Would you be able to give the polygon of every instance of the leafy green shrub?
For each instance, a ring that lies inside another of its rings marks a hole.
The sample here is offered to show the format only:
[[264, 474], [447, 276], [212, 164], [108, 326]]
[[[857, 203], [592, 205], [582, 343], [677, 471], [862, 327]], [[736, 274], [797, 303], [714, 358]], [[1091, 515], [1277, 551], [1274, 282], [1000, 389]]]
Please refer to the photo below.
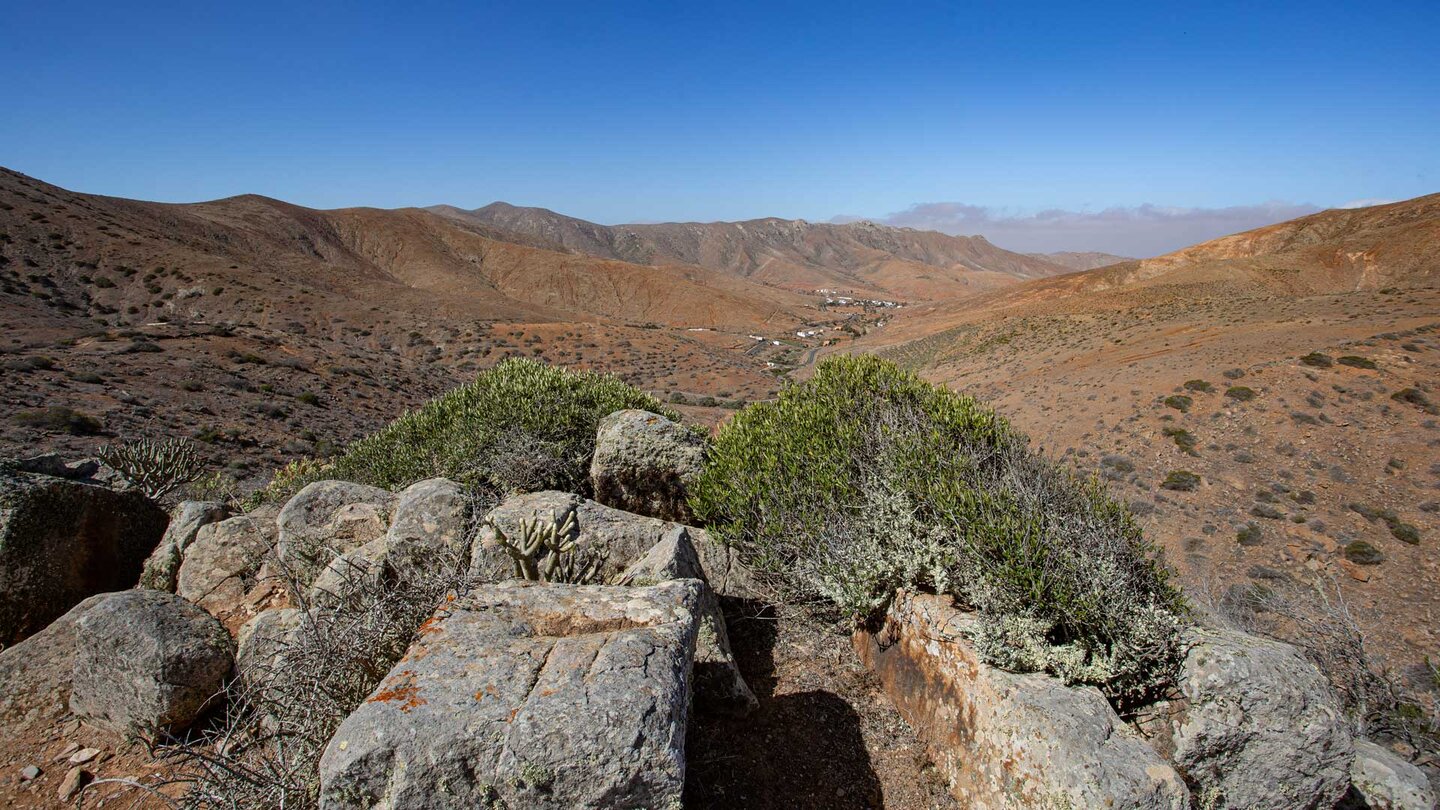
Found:
[[1340, 364], [1352, 367], [1364, 369], [1374, 369], [1379, 368], [1374, 361], [1364, 357], [1352, 355], [1347, 355], [1337, 358], [1336, 362]]
[[1171, 395], [1164, 398], [1163, 402], [1166, 406], [1180, 411], [1183, 413], [1188, 412], [1193, 403], [1193, 398], [1183, 395]]
[[1233, 380], [1241, 378], [1245, 376], [1245, 370], [1238, 368], [1233, 368], [1222, 372], [1222, 376], [1229, 380]]
[[1253, 389], [1246, 386], [1231, 386], [1225, 391], [1225, 396], [1241, 402], [1247, 402], [1256, 398], [1257, 394]]
[[33, 427], [54, 432], [75, 435], [92, 435], [102, 431], [102, 423], [93, 416], [65, 406], [48, 406], [50, 407], [20, 411], [13, 416], [14, 421], [23, 426]]
[[1183, 452], [1194, 457], [1199, 455], [1196, 449], [1198, 443], [1196, 437], [1186, 429], [1172, 426], [1162, 428], [1163, 435], [1172, 439], [1177, 447]]
[[1176, 633], [1183, 602], [1127, 510], [1109, 498], [1096, 479], [1082, 479], [1025, 448], [1026, 439], [976, 400], [926, 383], [892, 363], [870, 356], [839, 356], [822, 361], [810, 381], [785, 387], [776, 401], [752, 404], [740, 411], [716, 439], [705, 471], [692, 489], [692, 507], [714, 533], [760, 571], [771, 576], [786, 598], [829, 602], [857, 618], [875, 616], [902, 587], [949, 593], [980, 615], [979, 650], [989, 661], [1010, 669], [1050, 671], [1071, 681], [1100, 684], [1113, 698], [1138, 695], [1171, 672], [1178, 659]]
[[1376, 507], [1358, 503], [1349, 503], [1348, 508], [1364, 517], [1371, 522], [1383, 521], [1393, 536], [1405, 543], [1414, 545], [1419, 543], [1419, 531], [1414, 525], [1403, 522], [1394, 510], [1383, 507]]
[[1318, 352], [1312, 352], [1300, 358], [1300, 362], [1304, 365], [1319, 368], [1330, 368], [1333, 364], [1333, 359], [1328, 355]]
[[1208, 381], [1201, 379], [1193, 379], [1186, 381], [1183, 385], [1184, 388], [1193, 392], [1210, 393], [1214, 392], [1214, 386]]
[[332, 462], [278, 477], [265, 492], [266, 500], [285, 498], [311, 481], [332, 477], [397, 490], [422, 479], [443, 476], [473, 487], [505, 491], [554, 488], [583, 493], [588, 489], [588, 470], [600, 419], [617, 410], [636, 408], [658, 413], [678, 421], [680, 417], [650, 396], [609, 375], [563, 370], [530, 359], [512, 358], [479, 375], [475, 381], [455, 389], [406, 414], [375, 433], [351, 444]]
[[1189, 492], [1197, 489], [1201, 480], [1197, 474], [1186, 470], [1175, 470], [1168, 473], [1161, 485], [1164, 489], [1175, 491]]
[[318, 395], [312, 392], [307, 391], [296, 395], [295, 399], [299, 402], [313, 406], [318, 406], [320, 402]]
[[1249, 547], [1259, 545], [1261, 541], [1262, 530], [1259, 525], [1252, 522], [1242, 527], [1237, 531], [1236, 538], [1238, 544]]

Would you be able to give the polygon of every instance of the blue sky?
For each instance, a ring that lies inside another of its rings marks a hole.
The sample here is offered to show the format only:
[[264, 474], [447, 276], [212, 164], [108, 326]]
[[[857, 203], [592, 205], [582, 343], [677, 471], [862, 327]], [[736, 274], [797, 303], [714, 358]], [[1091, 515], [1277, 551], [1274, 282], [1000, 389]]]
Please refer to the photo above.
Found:
[[496, 199], [551, 208], [601, 222], [734, 219], [773, 215], [821, 220], [844, 214], [907, 223], [918, 206], [959, 205], [986, 211], [981, 218], [923, 219], [928, 227], [960, 229], [993, 223], [1007, 248], [1051, 247], [1023, 225], [1041, 211], [1110, 216], [1072, 234], [1075, 249], [1154, 250], [1165, 242], [1102, 224], [1117, 212], [1253, 210], [1258, 218], [1372, 199], [1402, 199], [1440, 190], [1440, 2], [928, 3], [431, 2], [35, 3], [2, 0], [0, 18], [7, 53], [0, 63], [0, 164], [75, 190], [165, 201], [189, 201], [256, 192], [311, 206], [480, 205]]

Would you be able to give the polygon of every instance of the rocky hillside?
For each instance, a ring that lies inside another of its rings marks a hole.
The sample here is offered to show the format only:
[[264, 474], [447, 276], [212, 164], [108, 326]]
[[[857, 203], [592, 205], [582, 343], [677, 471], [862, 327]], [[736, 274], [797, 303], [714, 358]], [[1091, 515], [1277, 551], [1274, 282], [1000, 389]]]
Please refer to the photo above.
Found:
[[803, 290], [827, 289], [910, 301], [946, 298], [1065, 272], [1067, 267], [1042, 258], [1004, 251], [980, 237], [966, 237], [886, 226], [864, 221], [846, 224], [817, 223], [771, 218], [738, 222], [648, 224], [604, 226], [541, 209], [497, 203], [469, 211], [443, 205], [428, 209], [452, 219], [480, 223], [578, 253], [638, 263], [698, 265], [786, 289]]
[[1078, 252], [1066, 251], [1049, 253], [1032, 253], [1028, 255], [1054, 263], [1078, 271], [1088, 270], [1134, 260], [1130, 258], [1101, 252]]

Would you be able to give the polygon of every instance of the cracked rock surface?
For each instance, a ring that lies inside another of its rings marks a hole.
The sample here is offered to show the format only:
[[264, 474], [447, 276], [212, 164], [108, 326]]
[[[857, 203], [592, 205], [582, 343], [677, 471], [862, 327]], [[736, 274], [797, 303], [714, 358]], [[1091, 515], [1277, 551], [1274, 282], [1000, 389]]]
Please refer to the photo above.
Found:
[[485, 586], [446, 605], [422, 627], [420, 638], [360, 708], [347, 718], [329, 744], [321, 762], [321, 807], [430, 808], [496, 806], [539, 808], [679, 808], [685, 777], [684, 743], [688, 716], [688, 699], [703, 584], [696, 580], [677, 580], [650, 587], [578, 586], [508, 582]]

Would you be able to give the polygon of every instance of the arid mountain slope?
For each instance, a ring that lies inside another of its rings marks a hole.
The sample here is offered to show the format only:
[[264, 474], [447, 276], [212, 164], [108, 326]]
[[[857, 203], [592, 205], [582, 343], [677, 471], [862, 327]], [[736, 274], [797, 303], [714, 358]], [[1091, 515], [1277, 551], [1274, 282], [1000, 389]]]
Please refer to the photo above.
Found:
[[1108, 480], [1199, 593], [1250, 582], [1336, 580], [1371, 640], [1397, 670], [1423, 687], [1422, 660], [1440, 658], [1440, 454], [1440, 195], [1358, 211], [1331, 211], [1199, 245], [1167, 256], [1017, 285], [1007, 290], [901, 311], [886, 328], [863, 337], [849, 350], [872, 350], [917, 369], [927, 377], [993, 403], [1046, 450]]
[[[819, 299], [781, 291], [700, 267], [638, 265], [543, 249], [417, 209], [317, 211], [254, 195], [189, 205], [155, 204], [75, 193], [0, 169], [0, 372], [4, 452], [52, 448], [81, 451], [107, 439], [147, 432], [205, 437], [217, 458], [258, 457], [256, 470], [355, 436], [509, 355], [535, 356], [566, 365], [611, 370], [650, 390], [691, 400], [765, 397], [777, 383], [748, 334], [787, 335], [819, 314]], [[50, 407], [95, 417], [99, 427], [76, 426]]]
[[443, 205], [428, 209], [449, 218], [478, 223], [577, 253], [645, 264], [681, 263], [706, 267], [782, 288], [808, 291], [823, 288], [909, 301], [942, 298], [1005, 286], [1021, 280], [1063, 273], [1068, 268], [1045, 259], [1004, 251], [980, 237], [962, 237], [866, 222], [835, 224], [771, 218], [737, 222], [647, 224], [604, 226], [541, 209], [496, 203], [469, 211]]
[[1088, 270], [1135, 260], [1131, 258], [1100, 252], [1080, 252], [1065, 251], [1049, 253], [1030, 253], [1026, 255], [1051, 262], [1076, 271]]

